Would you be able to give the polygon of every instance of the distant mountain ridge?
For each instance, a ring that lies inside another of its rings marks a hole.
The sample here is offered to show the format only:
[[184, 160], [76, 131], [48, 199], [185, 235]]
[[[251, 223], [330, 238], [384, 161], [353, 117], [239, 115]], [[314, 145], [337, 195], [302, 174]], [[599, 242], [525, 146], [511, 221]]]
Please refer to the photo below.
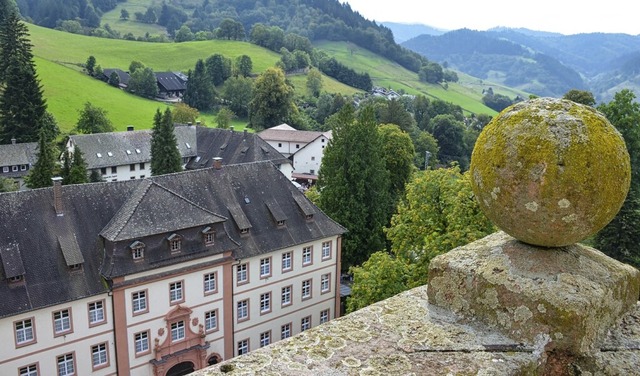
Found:
[[447, 32], [448, 30], [439, 29], [427, 25], [419, 24], [404, 23], [388, 22], [383, 22], [382, 25], [392, 30], [395, 41], [400, 44], [401, 43], [408, 40], [420, 35], [426, 34], [427, 35], [441, 35]]
[[[615, 93], [623, 88], [632, 89], [640, 98], [640, 37], [626, 34], [594, 33], [569, 35], [519, 28], [498, 27], [485, 31], [463, 29], [451, 31], [440, 35], [419, 35], [400, 44], [423, 55], [430, 60], [445, 64], [450, 67], [482, 79], [490, 79], [534, 94], [559, 97], [571, 89], [590, 90], [598, 101], [610, 101]], [[387, 26], [395, 33], [393, 24]]]

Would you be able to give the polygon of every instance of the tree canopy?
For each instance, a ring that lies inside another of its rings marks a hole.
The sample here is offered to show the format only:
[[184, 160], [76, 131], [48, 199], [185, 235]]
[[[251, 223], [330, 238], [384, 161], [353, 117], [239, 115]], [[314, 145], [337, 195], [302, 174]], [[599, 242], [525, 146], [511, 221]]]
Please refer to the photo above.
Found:
[[154, 122], [151, 141], [151, 172], [153, 176], [182, 171], [182, 162], [180, 153], [177, 146], [177, 140], [174, 131], [174, 125], [172, 119], [171, 109], [167, 108], [163, 113], [158, 109], [154, 117]]
[[271, 127], [286, 122], [296, 110], [293, 100], [294, 88], [288, 83], [282, 70], [277, 68], [268, 68], [255, 80], [252, 100], [250, 103], [250, 124], [255, 129], [261, 129]]
[[37, 158], [36, 162], [30, 170], [25, 179], [25, 183], [27, 187], [33, 189], [51, 186], [55, 165], [55, 161], [53, 151], [53, 146], [47, 142], [44, 134], [41, 134], [38, 141]]
[[105, 133], [115, 131], [111, 121], [107, 116], [107, 111], [99, 107], [95, 106], [90, 102], [85, 102], [83, 109], [79, 111], [79, 117], [76, 126], [76, 130], [81, 133], [87, 134], [100, 133]]
[[319, 172], [318, 189], [321, 193], [319, 201], [320, 207], [325, 213], [348, 229], [343, 239], [342, 264], [343, 272], [351, 266], [363, 264], [373, 252], [384, 249], [385, 245], [383, 227], [387, 224], [389, 216], [389, 173], [386, 168], [384, 159], [379, 156], [382, 149], [382, 140], [378, 132], [373, 107], [363, 108], [356, 121], [353, 107], [347, 104], [336, 116], [331, 140], [325, 149], [322, 165]]
[[196, 63], [194, 70], [188, 72], [188, 83], [187, 88], [183, 97], [183, 102], [191, 107], [195, 108], [200, 111], [206, 111], [211, 109], [214, 103], [215, 95], [213, 84], [209, 79], [207, 75], [205, 65], [203, 60], [199, 59]]

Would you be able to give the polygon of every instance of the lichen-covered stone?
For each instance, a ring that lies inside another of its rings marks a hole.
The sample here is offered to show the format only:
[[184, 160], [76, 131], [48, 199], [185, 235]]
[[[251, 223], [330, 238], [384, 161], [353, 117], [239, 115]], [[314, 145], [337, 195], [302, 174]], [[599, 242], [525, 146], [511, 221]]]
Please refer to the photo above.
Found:
[[618, 212], [628, 192], [630, 181], [630, 161], [623, 138], [605, 117], [592, 108], [566, 100], [547, 98], [539, 98], [511, 106], [498, 115], [486, 126], [476, 142], [471, 161], [472, 187], [483, 211], [500, 229], [527, 243], [544, 246], [562, 246], [575, 243], [595, 233], [605, 226]]
[[468, 245], [458, 248], [432, 259], [429, 272], [429, 302], [437, 306], [451, 311], [471, 322], [481, 322], [496, 328], [512, 338], [531, 343], [543, 338], [547, 339], [545, 350], [579, 355], [591, 352], [617, 320], [636, 305], [640, 291], [640, 272], [634, 268], [610, 258], [595, 249], [579, 244], [558, 248], [543, 249], [523, 243], [502, 232], [498, 232]]

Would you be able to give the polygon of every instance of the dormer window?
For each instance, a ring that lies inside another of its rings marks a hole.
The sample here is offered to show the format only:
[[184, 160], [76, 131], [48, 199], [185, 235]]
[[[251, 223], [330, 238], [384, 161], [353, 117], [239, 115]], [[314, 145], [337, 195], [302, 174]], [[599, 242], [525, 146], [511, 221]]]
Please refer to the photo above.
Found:
[[73, 265], [69, 265], [69, 269], [72, 271], [77, 271], [82, 269], [82, 264], [71, 264]]
[[203, 238], [203, 239], [205, 246], [209, 246], [214, 244], [215, 236], [215, 231], [210, 227], [206, 227], [206, 228], [202, 230]]
[[280, 226], [284, 226], [285, 222], [285, 220], [279, 220], [278, 222], [277, 220], [277, 225]]
[[249, 228], [242, 228], [244, 229], [240, 229], [240, 233], [243, 234], [247, 234], [249, 232]]
[[306, 220], [310, 220], [313, 219], [313, 214], [308, 214], [305, 216]]
[[7, 280], [12, 283], [16, 283], [21, 281], [23, 280], [23, 276], [22, 275], [18, 275], [16, 276], [11, 277]]
[[177, 234], [173, 234], [168, 238], [170, 251], [173, 253], [180, 252], [181, 250], [181, 243], [182, 237]]
[[140, 260], [144, 258], [144, 256], [145, 244], [139, 241], [136, 241], [130, 245], [131, 252], [133, 260]]

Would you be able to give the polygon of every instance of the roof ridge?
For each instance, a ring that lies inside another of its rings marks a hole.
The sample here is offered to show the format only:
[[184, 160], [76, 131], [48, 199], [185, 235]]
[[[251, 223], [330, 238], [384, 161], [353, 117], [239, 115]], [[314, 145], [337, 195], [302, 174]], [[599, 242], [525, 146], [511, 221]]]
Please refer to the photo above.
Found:
[[160, 188], [181, 199], [193, 206], [198, 208], [199, 209], [208, 213], [219, 217], [225, 220], [229, 219], [228, 218], [224, 216], [218, 214], [198, 204], [187, 198], [168, 188], [154, 181], [153, 184]]
[[[132, 194], [116, 213], [109, 223], [104, 227], [100, 234], [106, 238], [115, 238], [117, 237], [133, 215], [139, 204], [146, 195], [152, 185], [156, 183], [148, 179], [143, 179], [138, 188], [136, 188]], [[125, 217], [127, 218], [124, 222], [120, 220]], [[111, 227], [115, 227], [113, 232]], [[128, 209], [132, 206], [132, 210]]]

